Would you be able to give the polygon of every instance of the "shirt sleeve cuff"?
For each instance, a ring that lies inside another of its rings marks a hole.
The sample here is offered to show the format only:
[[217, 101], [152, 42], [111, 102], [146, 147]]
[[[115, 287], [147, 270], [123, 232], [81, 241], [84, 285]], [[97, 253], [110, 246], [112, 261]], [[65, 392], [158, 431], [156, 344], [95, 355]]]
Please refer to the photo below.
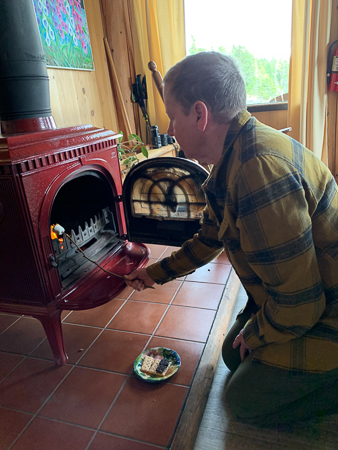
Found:
[[255, 332], [254, 327], [254, 323], [252, 319], [249, 319], [247, 323], [245, 325], [243, 329], [243, 337], [245, 342], [250, 348], [254, 349], [262, 346], [267, 344], [265, 343], [263, 339], [260, 339]]
[[146, 268], [148, 276], [154, 280], [157, 284], [161, 285], [166, 283], [175, 279], [174, 277], [170, 277], [163, 269], [161, 265], [161, 261], [160, 261], [151, 265]]

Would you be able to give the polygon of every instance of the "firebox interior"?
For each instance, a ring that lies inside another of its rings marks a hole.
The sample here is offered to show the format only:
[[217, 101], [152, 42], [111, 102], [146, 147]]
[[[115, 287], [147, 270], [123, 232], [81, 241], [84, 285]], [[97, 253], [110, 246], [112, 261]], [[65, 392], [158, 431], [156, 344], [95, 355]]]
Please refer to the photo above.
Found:
[[101, 256], [114, 247], [118, 250], [124, 242], [120, 240], [116, 224], [114, 197], [111, 187], [107, 179], [100, 173], [93, 171], [87, 171], [78, 174], [62, 186], [54, 200], [50, 216], [51, 231], [56, 223], [63, 226], [72, 240], [69, 240], [65, 234], [58, 238], [51, 236], [55, 258], [53, 262], [58, 268], [62, 286], [67, 287], [95, 266], [87, 258], [98, 262]]
[[109, 206], [112, 211], [114, 208], [114, 200], [111, 188], [107, 179], [99, 173], [94, 171], [85, 171], [65, 183], [60, 189], [54, 200], [50, 218], [51, 223], [59, 223], [69, 232], [79, 226], [83, 226], [84, 222], [87, 222], [105, 208]]

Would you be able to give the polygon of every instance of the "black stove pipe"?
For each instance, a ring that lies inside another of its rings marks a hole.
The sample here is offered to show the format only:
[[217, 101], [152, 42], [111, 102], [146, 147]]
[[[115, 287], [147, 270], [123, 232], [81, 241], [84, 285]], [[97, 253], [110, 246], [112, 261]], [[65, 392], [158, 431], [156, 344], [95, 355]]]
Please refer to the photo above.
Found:
[[47, 117], [52, 115], [50, 105], [49, 80], [46, 67], [45, 59], [32, 0], [0, 0], [0, 120], [2, 124], [2, 131], [6, 121]]

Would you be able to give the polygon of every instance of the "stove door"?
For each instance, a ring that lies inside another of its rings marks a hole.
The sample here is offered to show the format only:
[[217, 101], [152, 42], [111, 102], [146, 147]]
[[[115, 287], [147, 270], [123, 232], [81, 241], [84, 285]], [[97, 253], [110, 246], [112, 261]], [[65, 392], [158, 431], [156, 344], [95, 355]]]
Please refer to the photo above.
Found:
[[163, 157], [143, 161], [135, 166], [126, 176], [123, 187], [123, 200], [127, 229], [127, 237], [129, 241], [150, 244], [156, 244], [176, 246], [181, 246], [186, 240], [191, 238], [200, 229], [200, 222], [206, 202], [202, 185], [209, 175], [207, 171], [198, 164], [186, 159], [173, 157]]

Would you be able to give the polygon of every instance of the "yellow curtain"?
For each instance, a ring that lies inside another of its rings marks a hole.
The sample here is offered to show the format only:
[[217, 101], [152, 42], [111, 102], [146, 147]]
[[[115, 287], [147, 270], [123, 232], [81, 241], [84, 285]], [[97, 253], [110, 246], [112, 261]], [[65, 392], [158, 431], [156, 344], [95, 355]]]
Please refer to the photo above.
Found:
[[326, 59], [330, 35], [332, 0], [294, 0], [292, 14], [292, 34], [290, 68], [289, 85], [289, 98], [288, 125], [292, 127], [290, 135], [314, 152], [321, 160], [327, 164], [327, 94]]
[[[135, 66], [137, 74], [146, 75], [148, 95], [148, 112], [151, 125], [158, 125], [160, 133], [166, 133], [168, 125], [168, 119], [166, 115], [163, 102], [154, 84], [148, 65], [149, 61], [154, 61], [163, 78], [168, 69], [182, 59], [185, 55], [184, 9], [183, 0], [130, 0], [132, 23], [134, 53], [135, 55]], [[144, 120], [141, 118], [141, 124], [144, 134]]]

